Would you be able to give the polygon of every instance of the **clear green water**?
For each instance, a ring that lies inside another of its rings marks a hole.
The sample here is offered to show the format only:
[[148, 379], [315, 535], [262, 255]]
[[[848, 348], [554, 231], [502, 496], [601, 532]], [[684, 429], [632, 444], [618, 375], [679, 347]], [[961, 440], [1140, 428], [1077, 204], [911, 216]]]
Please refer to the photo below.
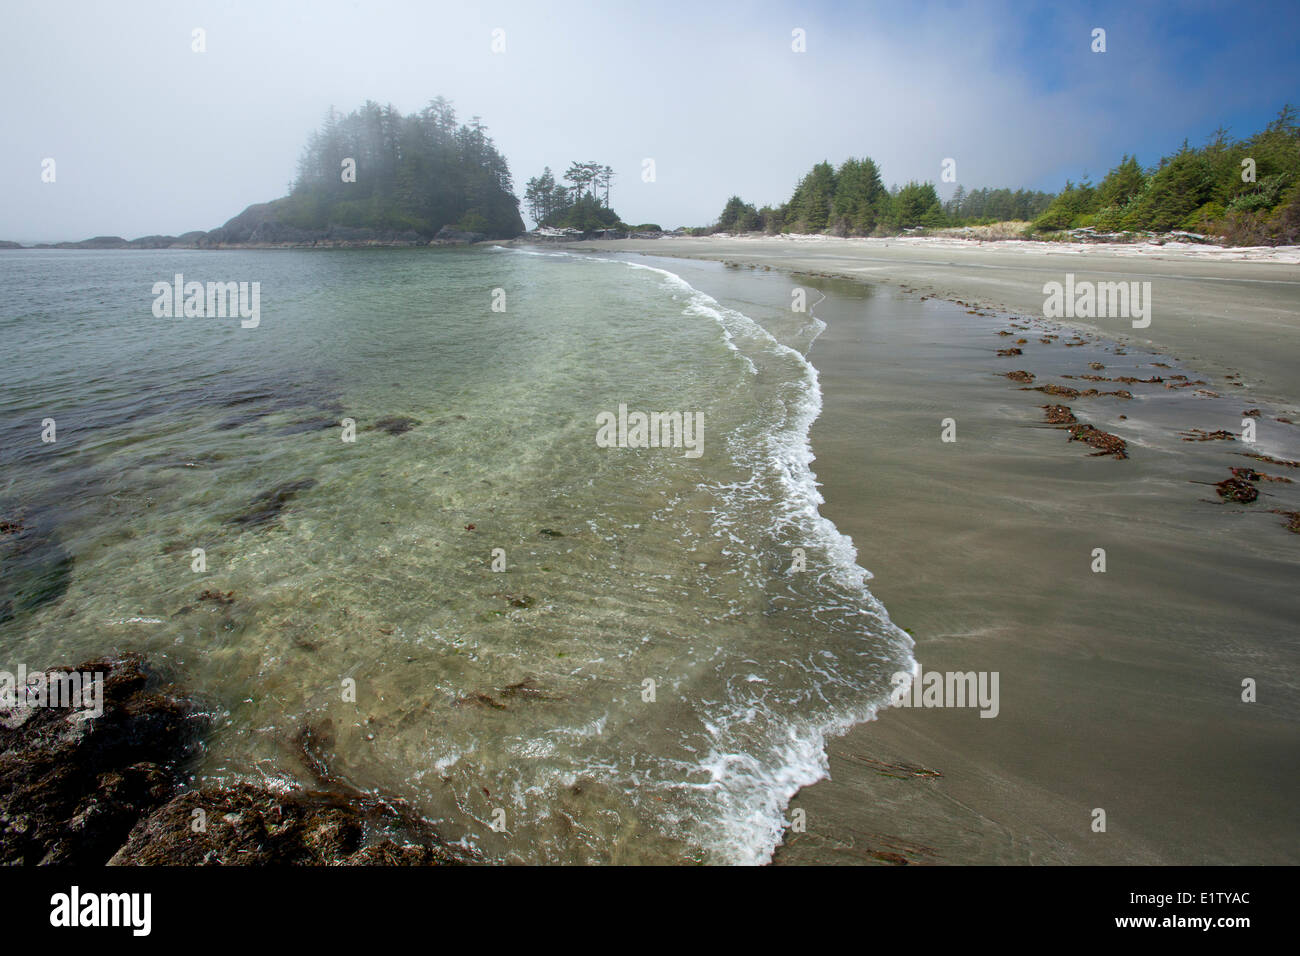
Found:
[[[870, 716], [889, 691], [889, 674], [910, 667], [910, 642], [868, 592], [851, 543], [821, 517], [806, 433], [821, 406], [815, 371], [802, 357], [821, 323], [797, 312], [748, 316], [726, 309], [670, 274], [632, 264], [548, 253], [479, 249], [304, 252], [33, 252], [0, 257], [5, 306], [0, 321], [11, 358], [0, 385], [0, 513], [28, 529], [0, 551], [0, 665], [74, 663], [107, 650], [140, 650], [172, 663], [218, 718], [196, 779], [310, 782], [293, 740], [303, 726], [331, 720], [337, 737], [331, 767], [358, 786], [403, 798], [486, 859], [533, 862], [762, 862], [780, 838], [787, 799], [824, 773], [823, 735]], [[261, 326], [251, 330], [228, 318], [154, 318], [152, 286], [180, 272], [189, 280], [261, 282]], [[688, 458], [682, 448], [605, 448], [595, 442], [598, 413], [631, 410], [703, 413], [703, 455]], [[241, 521], [269, 491], [300, 487], [267, 521]], [[400, 435], [373, 426], [395, 416], [419, 422]], [[203, 590], [235, 592], [232, 604], [197, 600]], [[56, 419], [57, 442], [41, 443], [42, 419]], [[206, 549], [207, 572], [192, 571], [192, 548]], [[793, 548], [806, 549], [807, 571], [791, 571]], [[356, 420], [356, 442], [342, 441], [341, 419]], [[506, 312], [492, 311], [493, 289], [504, 289]], [[505, 571], [492, 570], [494, 548], [504, 551]]]

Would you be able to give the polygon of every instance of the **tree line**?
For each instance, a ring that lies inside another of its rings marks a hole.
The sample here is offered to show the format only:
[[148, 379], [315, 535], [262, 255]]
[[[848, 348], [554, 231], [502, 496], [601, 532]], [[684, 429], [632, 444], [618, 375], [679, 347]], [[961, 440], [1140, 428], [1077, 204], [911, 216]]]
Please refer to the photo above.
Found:
[[868, 158], [846, 160], [837, 168], [824, 160], [803, 177], [786, 203], [758, 208], [733, 195], [713, 225], [692, 232], [816, 233], [844, 236], [892, 235], [908, 229], [970, 226], [1006, 221], [1030, 222], [1027, 233], [1049, 234], [1088, 227], [1100, 232], [1186, 230], [1222, 238], [1231, 243], [1270, 244], [1300, 242], [1300, 138], [1296, 110], [1288, 104], [1264, 130], [1236, 142], [1219, 129], [1200, 150], [1187, 146], [1144, 169], [1133, 155], [1125, 155], [1099, 184], [1067, 182], [1059, 194], [1023, 189], [957, 189], [947, 202], [941, 202], [932, 182], [913, 182], [885, 189], [877, 163]]
[[823, 160], [799, 181], [790, 199], [781, 205], [756, 208], [735, 195], [728, 200], [717, 222], [705, 232], [821, 233], [842, 236], [875, 236], [896, 234], [904, 230], [974, 224], [1015, 219], [1028, 220], [1047, 209], [1053, 194], [1028, 190], [984, 189], [967, 192], [960, 186], [947, 203], [941, 202], [933, 183], [912, 181], [886, 189], [878, 166], [870, 157], [846, 159], [838, 168]]
[[1134, 156], [1127, 155], [1097, 184], [1068, 182], [1050, 205], [1034, 222], [1034, 230], [1047, 232], [1086, 227], [1105, 232], [1124, 230], [1157, 231], [1184, 230], [1216, 236], [1235, 244], [1272, 244], [1300, 242], [1300, 129], [1295, 108], [1287, 104], [1264, 129], [1243, 140], [1232, 140], [1225, 129], [1216, 130], [1201, 149], [1190, 147], [1185, 140], [1178, 152], [1160, 159], [1154, 167], [1143, 169]]

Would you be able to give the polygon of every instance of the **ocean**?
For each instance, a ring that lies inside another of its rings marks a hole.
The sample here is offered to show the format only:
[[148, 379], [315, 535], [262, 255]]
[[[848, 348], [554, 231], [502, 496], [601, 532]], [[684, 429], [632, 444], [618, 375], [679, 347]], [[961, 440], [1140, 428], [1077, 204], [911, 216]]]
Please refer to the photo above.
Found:
[[[822, 406], [817, 371], [805, 356], [824, 325], [812, 311], [724, 306], [674, 273], [640, 262], [534, 249], [476, 249], [67, 252], [26, 251], [0, 256], [8, 362], [0, 387], [0, 517], [25, 530], [0, 541], [0, 664], [10, 670], [76, 663], [107, 652], [139, 651], [170, 666], [215, 718], [193, 782], [312, 784], [298, 745], [304, 728], [329, 728], [331, 773], [359, 788], [407, 801], [444, 835], [490, 861], [533, 863], [763, 863], [781, 839], [791, 796], [826, 774], [825, 740], [887, 705], [892, 673], [912, 669], [912, 642], [871, 594], [853, 543], [823, 516], [808, 433]], [[157, 314], [155, 285], [257, 282], [259, 317]]]

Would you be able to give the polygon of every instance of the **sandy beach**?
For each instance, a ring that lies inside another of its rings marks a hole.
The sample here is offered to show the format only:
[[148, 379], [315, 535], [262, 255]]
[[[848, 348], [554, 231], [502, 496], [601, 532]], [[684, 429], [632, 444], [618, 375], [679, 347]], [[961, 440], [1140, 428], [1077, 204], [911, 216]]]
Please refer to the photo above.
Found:
[[776, 268], [792, 272], [832, 275], [916, 289], [925, 294], [970, 302], [1005, 311], [1041, 316], [1044, 301], [1043, 284], [1073, 272], [1078, 279], [1151, 281], [1154, 307], [1150, 327], [1136, 331], [1127, 320], [1075, 320], [1073, 325], [1124, 342], [1163, 349], [1209, 373], [1240, 372], [1244, 384], [1259, 394], [1293, 402], [1300, 400], [1300, 377], [1293, 361], [1300, 352], [1300, 249], [1225, 249], [1187, 244], [1095, 244], [1004, 241], [977, 242], [943, 239], [845, 239], [812, 237], [797, 239], [773, 238], [674, 238], [570, 243], [564, 248], [630, 252], [685, 258], [702, 258]]
[[[790, 807], [807, 825], [789, 831], [776, 863], [1296, 863], [1297, 832], [1291, 803], [1297, 750], [1296, 591], [1300, 544], [1283, 514], [1300, 508], [1300, 436], [1296, 360], [1300, 355], [1300, 271], [1294, 250], [1247, 252], [877, 240], [666, 240], [571, 243], [572, 251], [651, 256], [721, 302], [755, 316], [789, 308], [794, 286], [814, 289], [815, 314], [828, 325], [808, 354], [821, 376], [825, 407], [811, 434], [826, 515], [855, 542], [875, 594], [916, 641], [915, 655], [925, 671], [998, 672], [1002, 697], [996, 720], [968, 708], [890, 709], [827, 744], [830, 778], [801, 791]], [[1152, 281], [1153, 322], [1140, 332], [1121, 319], [1068, 324], [1042, 320], [1043, 282], [1076, 277]], [[1055, 403], [1127, 444], [1127, 458], [1107, 457], [1045, 422], [1044, 405]], [[1259, 468], [1256, 502], [1225, 502], [1214, 489], [1237, 468]], [[1258, 427], [1255, 443], [1241, 440], [1244, 411]], [[941, 421], [955, 420], [957, 441], [941, 441]], [[1247, 679], [1259, 688], [1254, 703], [1241, 699]], [[1106, 571], [1095, 571], [1098, 548], [1105, 550]]]

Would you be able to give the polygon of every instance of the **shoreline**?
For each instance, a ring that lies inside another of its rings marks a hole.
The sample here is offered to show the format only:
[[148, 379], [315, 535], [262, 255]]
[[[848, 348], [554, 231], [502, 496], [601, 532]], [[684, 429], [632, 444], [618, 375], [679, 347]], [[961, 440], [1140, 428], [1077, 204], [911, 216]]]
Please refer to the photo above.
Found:
[[[702, 292], [757, 319], [789, 316], [792, 283], [822, 291], [813, 309], [825, 327], [803, 350], [822, 381], [823, 410], [808, 435], [824, 500], [819, 512], [855, 543], [858, 563], [876, 574], [870, 590], [916, 641], [915, 655], [925, 670], [1000, 673], [1004, 698], [994, 721], [967, 710], [888, 710], [826, 742], [831, 775], [797, 793], [787, 809], [807, 814], [807, 832], [788, 832], [774, 863], [1114, 863], [1291, 862], [1294, 842], [1276, 838], [1295, 829], [1284, 800], [1299, 708], [1286, 674], [1293, 672], [1296, 544], [1275, 509], [1300, 517], [1300, 471], [1300, 425], [1233, 375], [1202, 381], [1199, 367], [1097, 335], [1075, 333], [1058, 323], [993, 311], [978, 298], [955, 303], [923, 293], [902, 276], [891, 282], [825, 277], [780, 260], [751, 266], [645, 255]], [[1126, 440], [1128, 456], [1102, 457], [1043, 409], [1065, 401], [1082, 423]], [[1229, 466], [1259, 467], [1240, 481], [1263, 496], [1254, 507], [1196, 487], [1227, 478]], [[1261, 432], [1257, 447], [1185, 436], [1199, 429], [1210, 438], [1233, 427], [1249, 405]], [[1263, 686], [1259, 706], [1244, 709], [1234, 696], [1244, 672]], [[1112, 812], [1114, 834], [1101, 839], [1088, 828], [1089, 807]], [[1089, 553], [1100, 544], [1111, 554], [1110, 575], [1088, 571]], [[942, 443], [938, 423], [950, 417], [959, 422], [959, 442]], [[1245, 461], [1247, 451], [1270, 457], [1276, 465]]]
[[[248, 780], [229, 786], [194, 786], [189, 774], [212, 735], [218, 715], [199, 696], [179, 686], [170, 670], [135, 652], [107, 655], [74, 666], [48, 667], [41, 680], [9, 694], [0, 709], [0, 857], [6, 865], [87, 866], [463, 865], [482, 861], [440, 839], [436, 830], [401, 801], [354, 787], [329, 767], [335, 732], [329, 722], [305, 728], [295, 743], [315, 786], [289, 787]], [[75, 677], [75, 696], [46, 700], [45, 677], [52, 689]]]
[[639, 243], [747, 244], [760, 249], [765, 245], [798, 244], [810, 250], [880, 250], [894, 248], [942, 251], [969, 249], [1016, 251], [1031, 255], [1092, 253], [1128, 257], [1172, 256], [1194, 261], [1300, 263], [1300, 245], [1234, 246], [1205, 241], [1191, 242], [1174, 237], [1158, 238], [1134, 235], [1126, 240], [1001, 238], [939, 234], [913, 235], [900, 234], [886, 237], [840, 237], [821, 234], [743, 235], [718, 234], [705, 236], [680, 235], [675, 233], [637, 234], [618, 238], [541, 236], [531, 232], [507, 238], [485, 238], [467, 233], [454, 238], [327, 238], [274, 241], [236, 241], [206, 240], [206, 233], [190, 233], [200, 239], [155, 235], [129, 240], [114, 235], [84, 239], [24, 243], [0, 239], [0, 251], [59, 251], [224, 250], [406, 248], [473, 246], [552, 246], [560, 248], [617, 243], [626, 251], [677, 258], [719, 258], [706, 252], [690, 253], [674, 247], [674, 251], [654, 253], [630, 247]]
[[1062, 280], [1069, 273], [1105, 281], [1150, 280], [1153, 309], [1149, 328], [1135, 330], [1127, 319], [1056, 320], [1070, 328], [1163, 352], [1215, 375], [1238, 374], [1243, 385], [1277, 401], [1300, 402], [1300, 382], [1292, 357], [1300, 355], [1300, 320], [1296, 320], [1296, 303], [1300, 301], [1300, 246], [1253, 251], [1270, 259], [1231, 258], [1248, 254], [1219, 249], [1210, 259], [1205, 249], [1081, 244], [1071, 247], [1022, 241], [982, 242], [954, 239], [848, 240], [694, 238], [647, 240], [596, 240], [566, 244], [575, 251], [616, 252], [747, 265], [819, 278], [882, 283], [980, 309], [1012, 314], [1039, 315], [1043, 310], [1045, 282]]
[[[747, 301], [788, 309], [787, 278], [827, 293], [816, 312], [828, 325], [808, 352], [822, 379], [825, 407], [811, 433], [825, 516], [855, 541], [875, 595], [916, 640], [915, 656], [925, 670], [1000, 672], [1004, 704], [997, 721], [956, 710], [889, 710], [827, 742], [830, 776], [797, 793], [788, 810], [806, 813], [807, 833], [788, 833], [773, 863], [1227, 863], [1296, 861], [1275, 830], [1295, 831], [1284, 808], [1286, 754], [1295, 747], [1296, 698], [1283, 681], [1268, 711], [1245, 708], [1236, 696], [1245, 670], [1285, 671], [1293, 656], [1291, 583], [1300, 565], [1294, 539], [1277, 517], [1236, 520], [1238, 512], [1187, 482], [1213, 483], [1246, 462], [1237, 447], [1182, 438], [1179, 428], [1215, 429], [1236, 406], [1270, 404], [1252, 384], [1217, 376], [1195, 392], [1200, 365], [1174, 361], [1168, 351], [1086, 332], [1067, 342], [1068, 326], [994, 310], [951, 277], [947, 285], [976, 300], [953, 306], [906, 273], [886, 283], [809, 275], [808, 262], [755, 257], [748, 269], [778, 287], [765, 298], [746, 288]], [[1129, 460], [1099, 459], [1042, 420], [1044, 396], [1018, 390], [1048, 385], [1081, 393], [1068, 401], [1081, 420], [1128, 438]], [[1257, 450], [1288, 460], [1300, 459], [1300, 437], [1283, 405], [1260, 412], [1271, 443]], [[854, 298], [883, 294], [906, 326], [859, 328]], [[937, 428], [945, 410], [959, 418], [976, 451], [945, 456]], [[1133, 398], [1105, 398], [1115, 386], [1079, 380], [1103, 364], [1101, 377], [1157, 382], [1122, 386]], [[1100, 543], [1111, 553], [1110, 575], [1089, 572], [1089, 554]], [[725, 304], [735, 305], [703, 271], [687, 279]], [[1022, 357], [996, 357], [1007, 331], [1025, 341]], [[1090, 812], [1101, 807], [1112, 814], [1110, 836], [1092, 832]], [[677, 272], [690, 260], [636, 251]], [[1008, 381], [1007, 371], [1030, 370], [1033, 386]], [[1245, 566], [1224, 566], [1223, 549], [1235, 554]], [[733, 248], [715, 254], [735, 271]], [[1264, 485], [1292, 496], [1296, 485]], [[629, 245], [601, 242], [601, 254]]]

